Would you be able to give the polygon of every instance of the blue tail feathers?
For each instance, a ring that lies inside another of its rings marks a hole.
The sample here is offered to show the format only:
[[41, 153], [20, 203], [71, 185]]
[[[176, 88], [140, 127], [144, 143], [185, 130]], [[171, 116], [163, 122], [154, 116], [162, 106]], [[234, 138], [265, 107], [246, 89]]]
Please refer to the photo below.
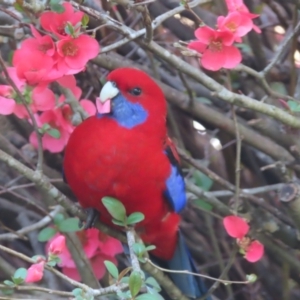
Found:
[[[167, 261], [163, 261], [152, 256], [151, 258], [155, 264], [161, 267], [165, 268], [169, 270], [180, 270], [184, 271], [186, 270], [193, 273], [198, 273], [196, 266], [186, 245], [183, 235], [179, 231], [178, 236], [178, 241], [176, 249], [174, 254], [171, 260]], [[203, 296], [207, 291], [202, 278], [188, 274], [171, 273], [167, 273], [167, 274], [178, 288], [180, 289], [183, 294], [192, 299], [196, 299]], [[210, 296], [205, 299], [208, 300], [212, 300]]]
[[[199, 277], [188, 274], [169, 273], [169, 275], [177, 287], [181, 290], [183, 294], [190, 298], [198, 298], [204, 295], [207, 291], [207, 290], [202, 279]], [[186, 245], [183, 236], [179, 231], [178, 236], [178, 241], [176, 249], [172, 259], [166, 262], [168, 269], [173, 270], [186, 270], [194, 273], [198, 273], [196, 266]], [[211, 300], [211, 297], [209, 297], [205, 300]]]

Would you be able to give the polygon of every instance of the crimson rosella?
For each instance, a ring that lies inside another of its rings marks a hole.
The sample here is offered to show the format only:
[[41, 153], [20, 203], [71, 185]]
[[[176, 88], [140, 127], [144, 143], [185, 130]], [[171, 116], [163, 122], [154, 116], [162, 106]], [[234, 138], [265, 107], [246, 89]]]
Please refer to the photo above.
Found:
[[[180, 217], [177, 213], [182, 210], [186, 203], [185, 187], [184, 180], [179, 168], [176, 150], [167, 135], [166, 119], [167, 107], [163, 92], [157, 84], [146, 74], [140, 70], [129, 68], [120, 68], [110, 73], [98, 99], [98, 113], [82, 122], [73, 132], [66, 147], [63, 166], [65, 178], [83, 208], [99, 212], [101, 221], [113, 227], [111, 217], [101, 200], [105, 196], [113, 197], [122, 202], [128, 215], [134, 212], [142, 212], [146, 218], [134, 228], [146, 244], [156, 245], [156, 249], [150, 252], [169, 269], [196, 271], [194, 264], [179, 232]], [[193, 276], [173, 274], [171, 278], [184, 294], [194, 299], [206, 293], [202, 281]]]

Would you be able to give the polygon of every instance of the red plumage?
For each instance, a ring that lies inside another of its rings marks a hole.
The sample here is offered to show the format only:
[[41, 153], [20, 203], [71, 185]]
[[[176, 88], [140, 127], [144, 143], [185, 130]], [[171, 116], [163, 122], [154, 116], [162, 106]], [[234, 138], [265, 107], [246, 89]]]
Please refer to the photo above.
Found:
[[[171, 165], [164, 151], [166, 146], [171, 144], [167, 137], [166, 120], [166, 104], [163, 93], [156, 83], [145, 74], [137, 69], [116, 69], [108, 76], [107, 80], [115, 82], [122, 95], [130, 102], [134, 103], [139, 102], [148, 113], [147, 121], [130, 129], [122, 127], [113, 118], [92, 116], [76, 127], [70, 138], [65, 151], [64, 170], [67, 181], [83, 208], [96, 208], [100, 213], [100, 218], [102, 222], [112, 226], [111, 217], [100, 200], [105, 196], [114, 197], [122, 202], [126, 208], [127, 214], [134, 212], [142, 212], [145, 216], [145, 220], [139, 224], [136, 228], [144, 242], [148, 244], [153, 244], [158, 248], [152, 252], [158, 257], [167, 260], [172, 257], [177, 241], [177, 232], [180, 219], [179, 215], [173, 212], [163, 195], [166, 188], [166, 181], [171, 173]], [[133, 96], [129, 91], [137, 86], [141, 88], [143, 94], [139, 97]]]

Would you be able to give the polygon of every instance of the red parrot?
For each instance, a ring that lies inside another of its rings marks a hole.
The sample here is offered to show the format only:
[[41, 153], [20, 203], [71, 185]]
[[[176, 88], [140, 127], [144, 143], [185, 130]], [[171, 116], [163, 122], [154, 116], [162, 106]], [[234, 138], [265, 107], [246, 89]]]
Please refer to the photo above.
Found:
[[[167, 107], [163, 92], [157, 84], [145, 73], [139, 70], [130, 68], [119, 68], [110, 73], [97, 101], [98, 113], [82, 122], [72, 133], [65, 150], [63, 166], [66, 180], [83, 208], [99, 212], [101, 221], [108, 225], [113, 226], [110, 215], [102, 203], [101, 199], [106, 196], [111, 196], [122, 202], [128, 215], [134, 212], [140, 212], [144, 214], [145, 218], [142, 222], [137, 224], [135, 228], [145, 243], [155, 245], [156, 249], [150, 252], [161, 261], [165, 261], [169, 268], [196, 271], [190, 255], [179, 232], [180, 217], [178, 213], [185, 206], [186, 201], [184, 180], [178, 165], [178, 156], [176, 150], [167, 134], [166, 119]], [[205, 291], [202, 282], [190, 275], [174, 275], [172, 279], [185, 294], [191, 297], [200, 297]]]

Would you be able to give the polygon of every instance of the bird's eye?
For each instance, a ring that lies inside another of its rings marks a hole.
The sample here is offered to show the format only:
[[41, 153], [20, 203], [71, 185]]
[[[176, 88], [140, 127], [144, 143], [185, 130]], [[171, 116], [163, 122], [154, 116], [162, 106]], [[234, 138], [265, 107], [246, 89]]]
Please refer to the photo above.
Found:
[[136, 87], [132, 89], [128, 92], [131, 94], [135, 96], [139, 96], [140, 95], [142, 91], [139, 87]]
[[117, 87], [116, 82], [112, 81], [111, 83], [113, 87], [116, 87], [116, 85]]

